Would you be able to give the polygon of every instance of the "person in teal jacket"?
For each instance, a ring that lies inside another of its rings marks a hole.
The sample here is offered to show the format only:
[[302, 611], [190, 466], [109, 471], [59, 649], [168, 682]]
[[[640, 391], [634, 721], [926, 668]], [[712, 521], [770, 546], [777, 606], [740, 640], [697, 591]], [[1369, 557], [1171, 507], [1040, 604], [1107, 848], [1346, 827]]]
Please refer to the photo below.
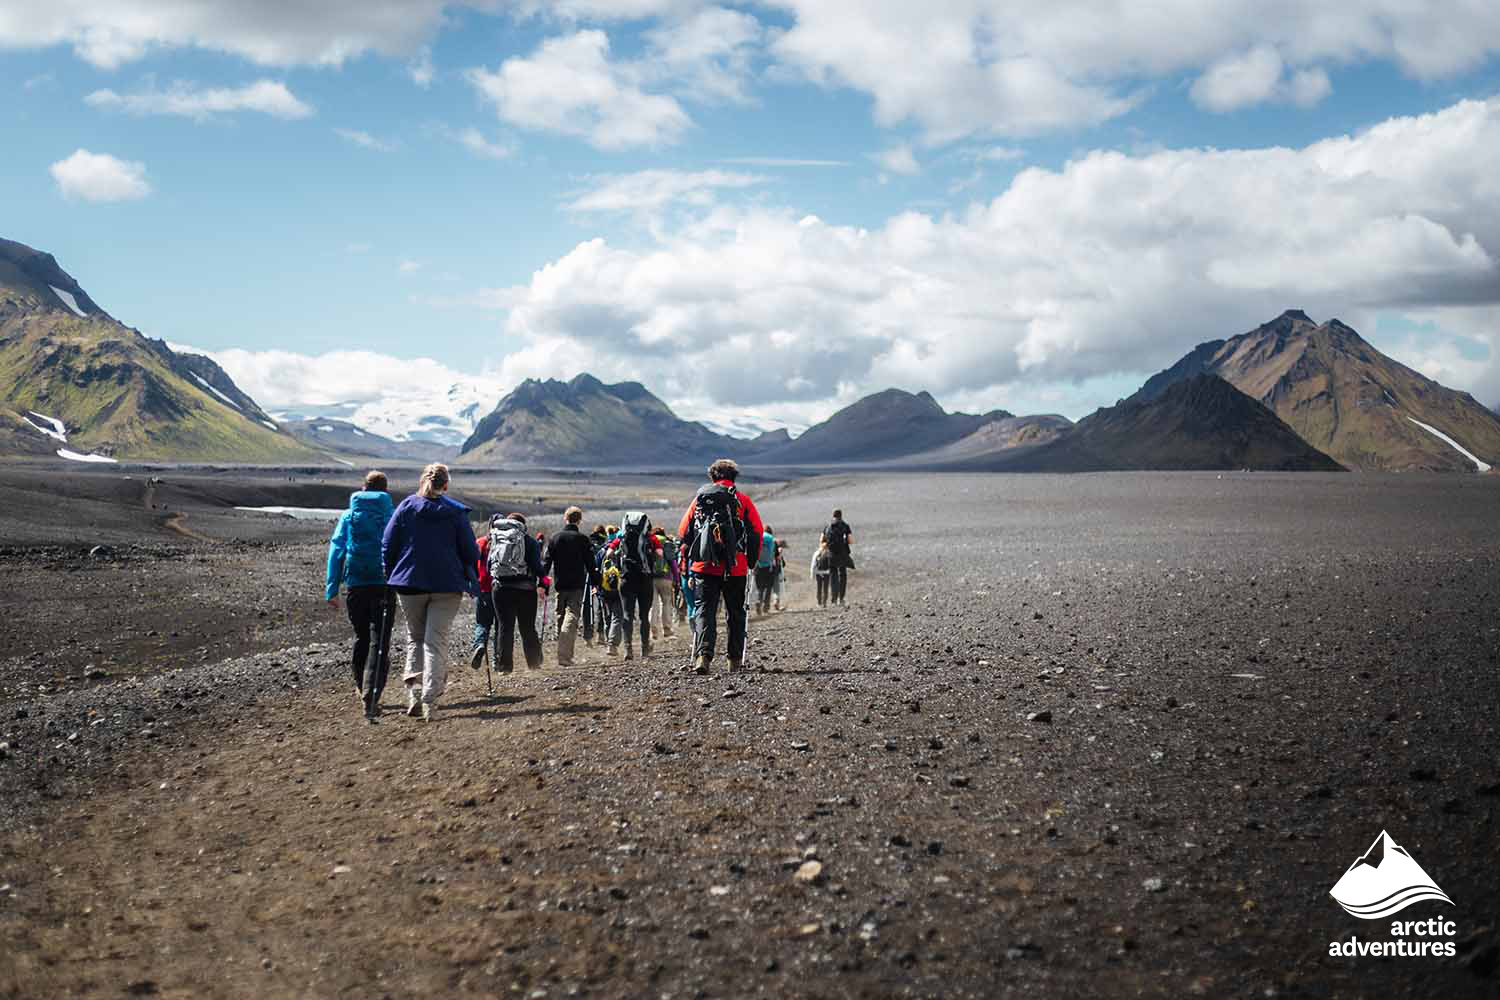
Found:
[[351, 494], [349, 508], [341, 516], [329, 541], [325, 594], [328, 604], [337, 608], [341, 586], [347, 590], [346, 610], [356, 638], [351, 663], [354, 684], [368, 719], [379, 718], [380, 700], [388, 673], [390, 644], [396, 602], [387, 583], [382, 550], [383, 533], [395, 510], [388, 492], [388, 480], [383, 472], [371, 470], [365, 477], [365, 489]]

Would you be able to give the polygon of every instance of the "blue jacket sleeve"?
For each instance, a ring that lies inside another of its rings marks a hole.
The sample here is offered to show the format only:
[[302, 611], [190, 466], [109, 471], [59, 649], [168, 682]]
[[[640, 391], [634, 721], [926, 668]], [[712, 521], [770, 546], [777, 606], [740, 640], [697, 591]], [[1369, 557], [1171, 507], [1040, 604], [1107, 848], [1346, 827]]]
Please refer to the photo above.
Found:
[[478, 545], [466, 513], [462, 510], [456, 510], [455, 515], [458, 548], [458, 552], [467, 577], [478, 583], [478, 564], [480, 557]]
[[388, 579], [393, 573], [403, 539], [403, 512], [398, 509], [387, 523], [382, 538], [382, 560], [385, 573]]
[[527, 536], [527, 556], [529, 569], [539, 582], [543, 576], [547, 575], [543, 563], [540, 544], [532, 536]]
[[349, 522], [350, 514], [346, 511], [340, 518], [330, 538], [327, 561], [325, 591], [325, 600], [330, 600], [337, 596], [344, 578], [345, 562], [348, 546]]

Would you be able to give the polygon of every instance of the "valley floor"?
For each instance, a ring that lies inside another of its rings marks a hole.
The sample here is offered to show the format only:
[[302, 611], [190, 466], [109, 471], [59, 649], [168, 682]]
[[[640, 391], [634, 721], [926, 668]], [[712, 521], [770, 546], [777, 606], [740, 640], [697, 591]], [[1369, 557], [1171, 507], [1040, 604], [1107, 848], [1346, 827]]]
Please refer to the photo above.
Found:
[[[1496, 705], [1500, 703], [1500, 482], [1491, 477], [1147, 475], [825, 478], [751, 493], [791, 547], [791, 608], [752, 623], [754, 675], [686, 675], [683, 632], [628, 665], [591, 649], [581, 664], [500, 678], [491, 697], [482, 675], [458, 664], [437, 720], [425, 726], [400, 716], [395, 689], [379, 726], [364, 722], [348, 689], [344, 624], [320, 608], [321, 543], [304, 534], [247, 554], [224, 542], [165, 541], [172, 551], [129, 550], [101, 593], [137, 610], [166, 596], [125, 581], [175, 566], [180, 606], [212, 603], [243, 575], [272, 622], [261, 645], [197, 643], [192, 624], [123, 652], [110, 677], [56, 682], [60, 661], [0, 689], [0, 995], [308, 996], [445, 994], [530, 996], [1493, 996], [1499, 955], [1500, 879], [1493, 862], [1500, 789]], [[1417, 904], [1400, 916], [1454, 920], [1455, 958], [1332, 958], [1328, 943], [1389, 939], [1389, 923], [1351, 918], [1326, 892], [1384, 828], [1455, 901]], [[847, 609], [815, 609], [804, 573], [818, 527], [836, 504], [850, 515], [858, 561]], [[110, 646], [84, 600], [73, 617], [8, 601], [11, 635], [47, 631], [54, 645]], [[26, 563], [27, 594], [67, 585], [77, 551], [59, 549], [54, 566]]]

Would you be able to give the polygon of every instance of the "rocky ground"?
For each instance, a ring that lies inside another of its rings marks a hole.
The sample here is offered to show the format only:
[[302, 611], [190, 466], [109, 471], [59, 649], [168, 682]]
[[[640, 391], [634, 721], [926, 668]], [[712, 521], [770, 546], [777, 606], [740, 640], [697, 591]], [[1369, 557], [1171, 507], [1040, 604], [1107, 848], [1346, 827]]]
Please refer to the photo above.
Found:
[[[1500, 768], [1495, 755], [1500, 653], [1500, 484], [1492, 477], [1200, 475], [828, 478], [767, 490], [761, 507], [803, 568], [829, 508], [842, 504], [855, 528], [857, 563], [847, 609], [815, 610], [799, 568], [788, 610], [753, 623], [752, 675], [690, 676], [680, 632], [644, 662], [620, 663], [591, 650], [580, 666], [501, 677], [491, 697], [482, 676], [459, 667], [436, 721], [423, 725], [393, 713], [369, 726], [347, 691], [344, 626], [318, 605], [321, 547], [302, 537], [244, 555], [230, 544], [189, 540], [105, 571], [175, 566], [178, 607], [193, 608], [244, 576], [276, 624], [262, 649], [198, 644], [195, 624], [128, 653], [137, 666], [58, 690], [39, 676], [0, 691], [0, 995], [324, 996], [441, 993], [529, 996], [1494, 996], [1500, 883], [1494, 864]], [[1329, 941], [1389, 939], [1389, 925], [1348, 917], [1326, 892], [1383, 828], [1413, 854], [1456, 903], [1411, 906], [1403, 918], [1451, 917], [1455, 958], [1329, 958]], [[7, 601], [8, 637], [45, 627], [54, 644], [109, 647], [89, 618]], [[67, 562], [29, 566], [23, 597], [86, 574]], [[163, 601], [155, 590], [113, 587], [122, 616]]]

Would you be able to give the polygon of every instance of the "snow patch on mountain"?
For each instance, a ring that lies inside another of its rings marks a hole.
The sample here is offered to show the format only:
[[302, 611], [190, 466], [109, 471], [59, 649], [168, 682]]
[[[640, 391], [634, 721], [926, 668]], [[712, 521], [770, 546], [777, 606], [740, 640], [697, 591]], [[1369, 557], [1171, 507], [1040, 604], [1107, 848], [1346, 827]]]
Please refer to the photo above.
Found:
[[63, 422], [55, 418], [43, 415], [33, 411], [27, 411], [28, 421], [38, 430], [62, 443], [66, 443], [66, 430]]
[[1485, 473], [1491, 471], [1491, 466], [1483, 461], [1460, 445], [1451, 437], [1434, 427], [1409, 416], [1408, 420], [1445, 442], [1475, 464], [1479, 473]]
[[481, 378], [466, 378], [429, 389], [424, 387], [394, 386], [379, 398], [359, 401], [301, 402], [274, 409], [272, 413], [278, 420], [287, 421], [336, 419], [348, 422], [367, 432], [401, 442], [428, 442], [448, 446], [460, 446], [472, 434], [477, 423], [492, 410], [504, 392], [499, 381]]
[[204, 388], [232, 407], [237, 410], [243, 410], [239, 405], [196, 373], [190, 373], [195, 380]]
[[79, 305], [76, 299], [71, 293], [56, 286], [47, 285], [77, 316], [84, 317], [88, 315]]

